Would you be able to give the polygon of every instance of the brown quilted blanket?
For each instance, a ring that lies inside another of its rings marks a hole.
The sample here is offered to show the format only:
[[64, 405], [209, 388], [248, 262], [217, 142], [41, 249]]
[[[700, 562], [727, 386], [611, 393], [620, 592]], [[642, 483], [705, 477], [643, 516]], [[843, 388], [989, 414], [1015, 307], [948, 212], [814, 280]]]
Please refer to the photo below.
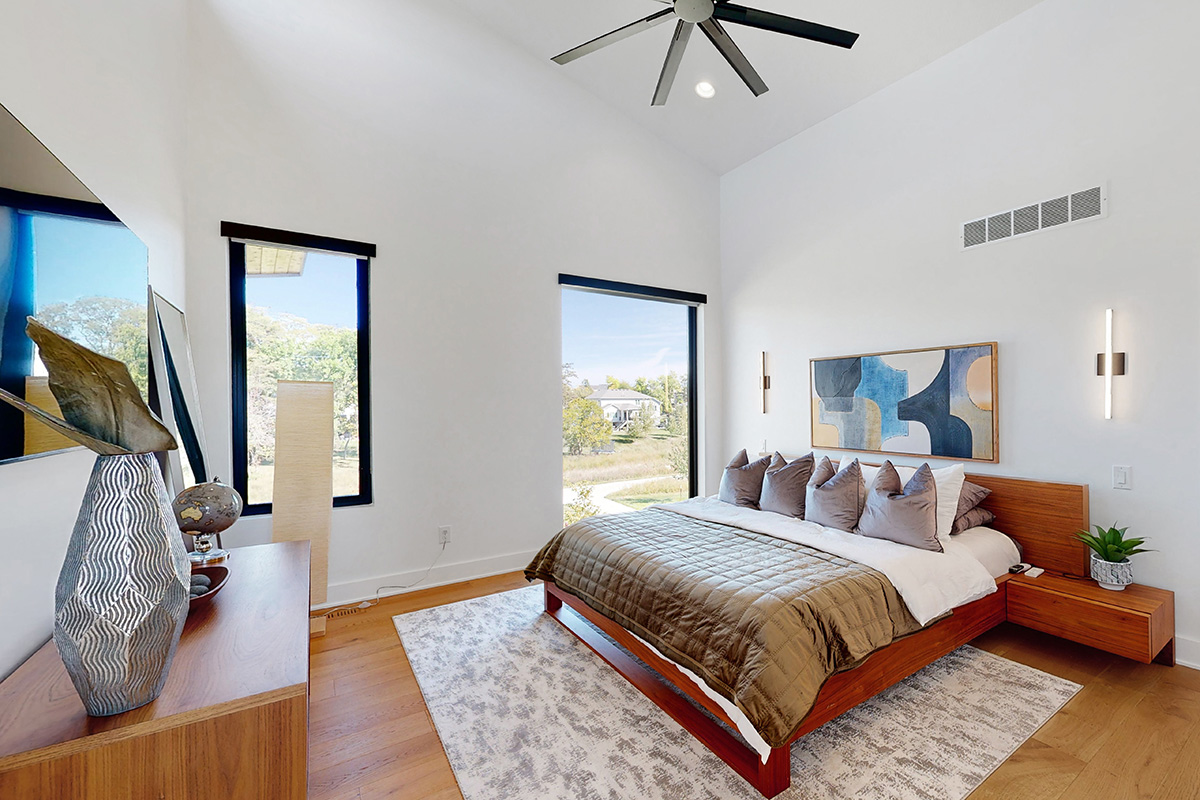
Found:
[[656, 647], [660, 652], [701, 676], [709, 686], [738, 706], [771, 747], [786, 745], [813, 704], [822, 685], [830, 675], [858, 664], [870, 653], [919, 628], [892, 584], [878, 571], [805, 546], [734, 527], [695, 519], [658, 508], [638, 512], [586, 519], [563, 530], [544, 547], [525, 570], [526, 578], [552, 581]]

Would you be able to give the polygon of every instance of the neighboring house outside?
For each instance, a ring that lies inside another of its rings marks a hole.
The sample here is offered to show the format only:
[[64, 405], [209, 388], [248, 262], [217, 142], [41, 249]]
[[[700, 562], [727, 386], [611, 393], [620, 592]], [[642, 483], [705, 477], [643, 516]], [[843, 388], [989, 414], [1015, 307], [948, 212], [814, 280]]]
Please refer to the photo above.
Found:
[[641, 413], [647, 413], [653, 423], [657, 424], [661, 416], [661, 404], [657, 399], [634, 390], [603, 388], [592, 393], [586, 399], [597, 402], [601, 407], [606, 417], [619, 429]]

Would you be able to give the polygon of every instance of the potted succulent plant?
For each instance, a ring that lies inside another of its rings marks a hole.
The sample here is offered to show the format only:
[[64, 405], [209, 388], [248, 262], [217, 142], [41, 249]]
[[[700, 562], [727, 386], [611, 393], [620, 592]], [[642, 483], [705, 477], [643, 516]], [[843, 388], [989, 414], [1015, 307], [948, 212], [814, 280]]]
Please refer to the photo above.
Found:
[[1076, 536], [1091, 549], [1091, 576], [1105, 589], [1120, 591], [1133, 582], [1132, 566], [1128, 556], [1150, 551], [1141, 547], [1145, 538], [1124, 538], [1128, 528], [1109, 527], [1107, 530], [1096, 524], [1096, 536], [1085, 531], [1077, 532]]

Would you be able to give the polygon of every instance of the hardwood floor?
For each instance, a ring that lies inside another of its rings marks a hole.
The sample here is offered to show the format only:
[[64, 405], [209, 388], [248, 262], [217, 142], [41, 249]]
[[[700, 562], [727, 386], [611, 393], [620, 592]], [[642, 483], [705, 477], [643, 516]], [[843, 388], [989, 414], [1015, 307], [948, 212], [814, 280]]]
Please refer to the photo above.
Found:
[[[1108, 800], [1200, 800], [1200, 671], [1141, 664], [1006, 623], [973, 642], [976, 646], [1085, 685], [1082, 691], [1030, 739], [971, 795], [971, 800]], [[391, 620], [392, 615], [526, 586], [519, 572], [389, 597], [376, 606], [352, 616], [329, 620], [327, 635], [311, 642], [309, 797], [313, 800], [418, 800], [448, 800], [462, 798]]]
[[311, 640], [309, 780], [309, 800], [381, 800], [386, 797], [395, 800], [451, 800], [461, 795], [392, 622], [393, 615], [528, 586], [520, 572], [387, 597], [376, 606], [348, 617], [329, 619], [326, 636]]

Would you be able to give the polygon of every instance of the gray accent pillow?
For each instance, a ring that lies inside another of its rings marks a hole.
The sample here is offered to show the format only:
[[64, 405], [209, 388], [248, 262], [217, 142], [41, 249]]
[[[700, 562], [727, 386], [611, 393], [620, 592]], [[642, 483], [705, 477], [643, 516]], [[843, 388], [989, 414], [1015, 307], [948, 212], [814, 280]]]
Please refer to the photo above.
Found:
[[899, 475], [890, 461], [885, 461], [875, 478], [869, 492], [857, 532], [866, 537], [884, 539], [917, 548], [940, 552], [944, 549], [937, 537], [937, 485], [929, 464], [922, 465], [902, 489]]
[[814, 470], [806, 488], [805, 519], [827, 527], [853, 532], [858, 521], [861, 507], [861, 488], [863, 484], [860, 465], [857, 460], [844, 470], [835, 471], [828, 457], [823, 457]]
[[991, 490], [973, 483], [964, 480], [961, 491], [955, 516], [956, 520], [961, 517], [969, 511], [977, 507], [991, 494]]
[[989, 510], [979, 507], [975, 507], [956, 519], [953, 525], [951, 533], [955, 535], [971, 528], [988, 525], [995, 520], [995, 515]]
[[815, 458], [812, 453], [788, 463], [779, 452], [775, 452], [764, 476], [759, 504], [760, 509], [803, 519], [805, 513], [806, 487], [813, 471]]
[[764, 475], [771, 461], [770, 457], [764, 457], [750, 463], [745, 449], [742, 449], [734, 458], [724, 470], [718, 494], [718, 500], [735, 505], [758, 509]]

